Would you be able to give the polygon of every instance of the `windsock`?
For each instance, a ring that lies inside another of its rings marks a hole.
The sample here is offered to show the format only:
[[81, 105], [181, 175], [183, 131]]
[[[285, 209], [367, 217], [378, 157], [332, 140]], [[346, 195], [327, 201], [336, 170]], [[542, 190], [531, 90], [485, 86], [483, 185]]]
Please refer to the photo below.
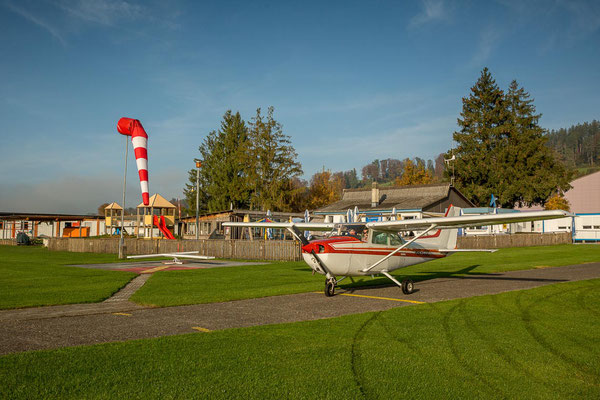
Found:
[[117, 128], [118, 132], [131, 138], [134, 150], [141, 188], [143, 203], [145, 205], [149, 205], [148, 165], [147, 148], [147, 141], [148, 137], [140, 121], [136, 119], [126, 118], [122, 118], [118, 121]]

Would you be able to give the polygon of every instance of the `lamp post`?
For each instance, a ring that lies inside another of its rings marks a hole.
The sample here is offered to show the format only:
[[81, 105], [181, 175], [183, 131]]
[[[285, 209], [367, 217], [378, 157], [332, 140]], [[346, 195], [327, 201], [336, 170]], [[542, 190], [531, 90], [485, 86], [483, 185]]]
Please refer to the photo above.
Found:
[[120, 234], [119, 247], [118, 251], [119, 253], [118, 257], [120, 259], [124, 258], [123, 248], [124, 246], [124, 239], [123, 235], [124, 225], [125, 200], [126, 188], [127, 164], [128, 152], [128, 136], [125, 136], [125, 141], [126, 147], [125, 158], [124, 179], [123, 186], [122, 201], [121, 224]]
[[201, 161], [196, 160], [196, 165], [197, 170], [196, 185], [196, 240], [200, 239], [199, 238], [199, 177], [200, 173]]

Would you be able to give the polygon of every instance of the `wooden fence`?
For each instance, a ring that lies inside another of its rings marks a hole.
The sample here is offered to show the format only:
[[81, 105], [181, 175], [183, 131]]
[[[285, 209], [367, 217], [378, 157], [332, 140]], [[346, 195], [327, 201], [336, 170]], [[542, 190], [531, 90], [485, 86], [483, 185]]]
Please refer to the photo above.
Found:
[[[192, 251], [198, 251], [202, 255], [213, 256], [218, 258], [237, 259], [297, 261], [302, 259], [300, 245], [296, 241], [255, 240], [251, 241], [241, 240], [167, 240], [125, 239], [125, 254], [132, 255]], [[61, 251], [103, 253], [118, 253], [119, 240], [108, 238], [104, 239], [82, 238], [52, 238], [48, 240], [47, 245], [50, 250]]]
[[541, 234], [537, 233], [498, 234], [490, 235], [476, 235], [459, 237], [457, 241], [457, 248], [462, 249], [490, 249], [516, 247], [541, 246], [572, 243], [572, 236], [570, 232], [561, 232], [559, 233], [545, 233]]
[[[220, 258], [259, 260], [271, 260], [294, 261], [302, 259], [299, 243], [295, 241], [257, 240], [167, 240], [125, 239], [125, 254], [130, 255], [164, 253], [182, 251], [199, 251], [200, 254]], [[571, 233], [520, 233], [509, 235], [505, 234], [468, 236], [459, 237], [457, 243], [458, 249], [484, 249], [549, 245], [572, 243]], [[104, 238], [100, 239], [88, 238], [51, 238], [46, 240], [49, 250], [62, 251], [102, 253], [118, 253], [118, 239]]]
[[16, 239], [0, 239], [0, 245], [17, 245]]

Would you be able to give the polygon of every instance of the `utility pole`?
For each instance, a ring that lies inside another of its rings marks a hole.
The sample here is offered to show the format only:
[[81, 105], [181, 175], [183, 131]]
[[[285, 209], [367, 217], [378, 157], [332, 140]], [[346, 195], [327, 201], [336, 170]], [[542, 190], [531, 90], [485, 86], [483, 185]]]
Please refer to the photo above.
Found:
[[127, 164], [128, 152], [128, 136], [125, 136], [125, 141], [126, 147], [125, 158], [124, 177], [123, 188], [122, 199], [121, 226], [120, 232], [119, 249], [119, 253], [118, 255], [119, 259], [123, 259], [125, 257], [123, 252], [124, 242], [123, 232], [124, 228], [124, 215], [125, 209], [126, 187]]
[[197, 170], [196, 185], [196, 240], [200, 239], [199, 238], [199, 177], [200, 173], [201, 161], [196, 160], [196, 165]]

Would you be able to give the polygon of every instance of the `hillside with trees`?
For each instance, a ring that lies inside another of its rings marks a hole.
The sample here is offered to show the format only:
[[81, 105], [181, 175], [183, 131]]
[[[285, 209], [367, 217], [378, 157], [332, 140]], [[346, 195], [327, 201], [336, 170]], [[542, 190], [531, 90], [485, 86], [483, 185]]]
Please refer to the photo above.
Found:
[[600, 170], [600, 121], [594, 120], [589, 123], [587, 122], [556, 130], [551, 130], [548, 134], [548, 145], [561, 155], [562, 159], [569, 168], [578, 169], [578, 175], [584, 175], [595, 171]]

